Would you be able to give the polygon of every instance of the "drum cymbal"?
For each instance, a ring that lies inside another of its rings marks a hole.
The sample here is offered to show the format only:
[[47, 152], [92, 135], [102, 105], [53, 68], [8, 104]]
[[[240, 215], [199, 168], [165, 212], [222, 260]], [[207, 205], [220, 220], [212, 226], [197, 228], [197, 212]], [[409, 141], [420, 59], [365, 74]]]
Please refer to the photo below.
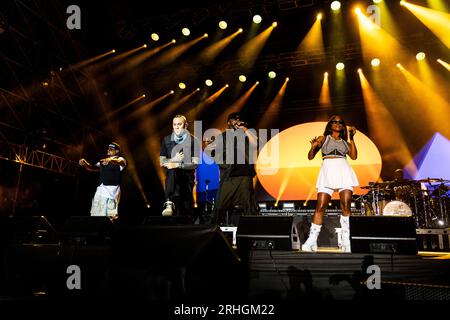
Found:
[[369, 185], [367, 186], [363, 186], [359, 188], [363, 189], [369, 189], [374, 190], [379, 189], [386, 188], [390, 186], [392, 182], [388, 181], [384, 182], [369, 182]]
[[416, 180], [419, 182], [428, 183], [426, 182], [431, 183], [441, 182], [444, 183], [450, 182], [450, 180], [448, 180], [440, 178], [425, 178], [427, 179]]

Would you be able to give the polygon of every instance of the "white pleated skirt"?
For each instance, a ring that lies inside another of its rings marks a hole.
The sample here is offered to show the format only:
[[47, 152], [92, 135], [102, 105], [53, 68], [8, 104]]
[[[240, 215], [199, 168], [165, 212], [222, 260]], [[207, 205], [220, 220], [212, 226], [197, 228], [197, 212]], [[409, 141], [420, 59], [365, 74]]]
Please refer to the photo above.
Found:
[[357, 177], [354, 171], [345, 158], [331, 158], [327, 159], [324, 159], [320, 170], [316, 185], [317, 188], [324, 187], [334, 189], [339, 189], [347, 187], [354, 187], [359, 185]]

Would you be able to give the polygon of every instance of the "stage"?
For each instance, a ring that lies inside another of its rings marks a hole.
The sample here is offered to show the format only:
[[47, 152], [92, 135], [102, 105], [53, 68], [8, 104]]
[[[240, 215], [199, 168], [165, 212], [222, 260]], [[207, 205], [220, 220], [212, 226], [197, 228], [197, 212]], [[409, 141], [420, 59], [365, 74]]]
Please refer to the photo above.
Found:
[[226, 303], [290, 303], [294, 301], [370, 301], [377, 299], [396, 301], [450, 300], [450, 252], [419, 252], [415, 255], [396, 253], [389, 254], [371, 253], [341, 253], [337, 247], [320, 247], [318, 252], [308, 253], [297, 250], [275, 249], [282, 244], [273, 237], [274, 249], [251, 249], [237, 231], [237, 245], [233, 246], [229, 232], [223, 233], [217, 225], [177, 225], [170, 218], [165, 225], [158, 219], [159, 223], [140, 224], [112, 223], [107, 218], [91, 217], [74, 217], [64, 230], [56, 230], [41, 217], [26, 219], [9, 218], [1, 221], [2, 235], [0, 250], [2, 261], [0, 272], [0, 301], [57, 302], [104, 300], [157, 303]]
[[[375, 299], [407, 301], [412, 300], [448, 300], [450, 296], [450, 253], [421, 252], [417, 255], [358, 254], [339, 253], [338, 248], [320, 248], [318, 253], [306, 253], [295, 251], [282, 251], [256, 250], [251, 252], [250, 259], [250, 271], [249, 300], [274, 300], [278, 301], [303, 300], [346, 300], [369, 301]], [[378, 266], [380, 271], [380, 289], [369, 289], [366, 280], [375, 273], [367, 268], [372, 265]]]

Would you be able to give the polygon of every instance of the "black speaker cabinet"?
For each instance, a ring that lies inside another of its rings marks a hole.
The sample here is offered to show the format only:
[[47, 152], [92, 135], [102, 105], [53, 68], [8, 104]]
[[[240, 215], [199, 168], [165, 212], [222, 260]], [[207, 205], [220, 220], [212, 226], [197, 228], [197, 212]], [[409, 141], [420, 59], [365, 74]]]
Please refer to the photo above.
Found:
[[119, 225], [113, 229], [110, 262], [110, 271], [112, 296], [127, 300], [137, 301], [141, 300], [156, 301], [202, 301], [217, 302], [247, 292], [240, 287], [245, 284], [243, 271], [240, 260], [216, 225], [209, 226], [203, 225]]
[[84, 245], [89, 244], [107, 244], [111, 241], [112, 221], [107, 216], [71, 216], [66, 221], [58, 233], [63, 242], [71, 244], [80, 244]]
[[292, 240], [293, 216], [240, 216], [237, 232], [237, 248], [257, 249], [292, 250]]
[[350, 229], [351, 249], [352, 253], [378, 253], [401, 254], [417, 254], [417, 249], [415, 223], [412, 217], [398, 216], [351, 216], [350, 221]]

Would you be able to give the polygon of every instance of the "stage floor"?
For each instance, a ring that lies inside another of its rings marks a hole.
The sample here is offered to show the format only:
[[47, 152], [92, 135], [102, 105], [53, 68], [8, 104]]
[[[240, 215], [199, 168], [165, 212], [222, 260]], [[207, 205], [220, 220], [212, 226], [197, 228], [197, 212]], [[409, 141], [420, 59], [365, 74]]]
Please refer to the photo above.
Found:
[[[250, 252], [249, 257], [250, 278], [249, 287], [249, 298], [257, 300], [275, 299], [282, 301], [299, 299], [330, 300], [361, 300], [377, 298], [384, 299], [409, 300], [450, 300], [450, 252], [420, 252], [416, 255], [364, 254], [340, 253], [337, 248], [320, 248], [317, 253], [308, 253], [297, 251], [282, 251], [256, 250]], [[381, 289], [369, 289], [366, 283], [368, 277], [372, 277], [376, 274], [368, 266], [375, 266], [379, 268], [380, 282]]]

